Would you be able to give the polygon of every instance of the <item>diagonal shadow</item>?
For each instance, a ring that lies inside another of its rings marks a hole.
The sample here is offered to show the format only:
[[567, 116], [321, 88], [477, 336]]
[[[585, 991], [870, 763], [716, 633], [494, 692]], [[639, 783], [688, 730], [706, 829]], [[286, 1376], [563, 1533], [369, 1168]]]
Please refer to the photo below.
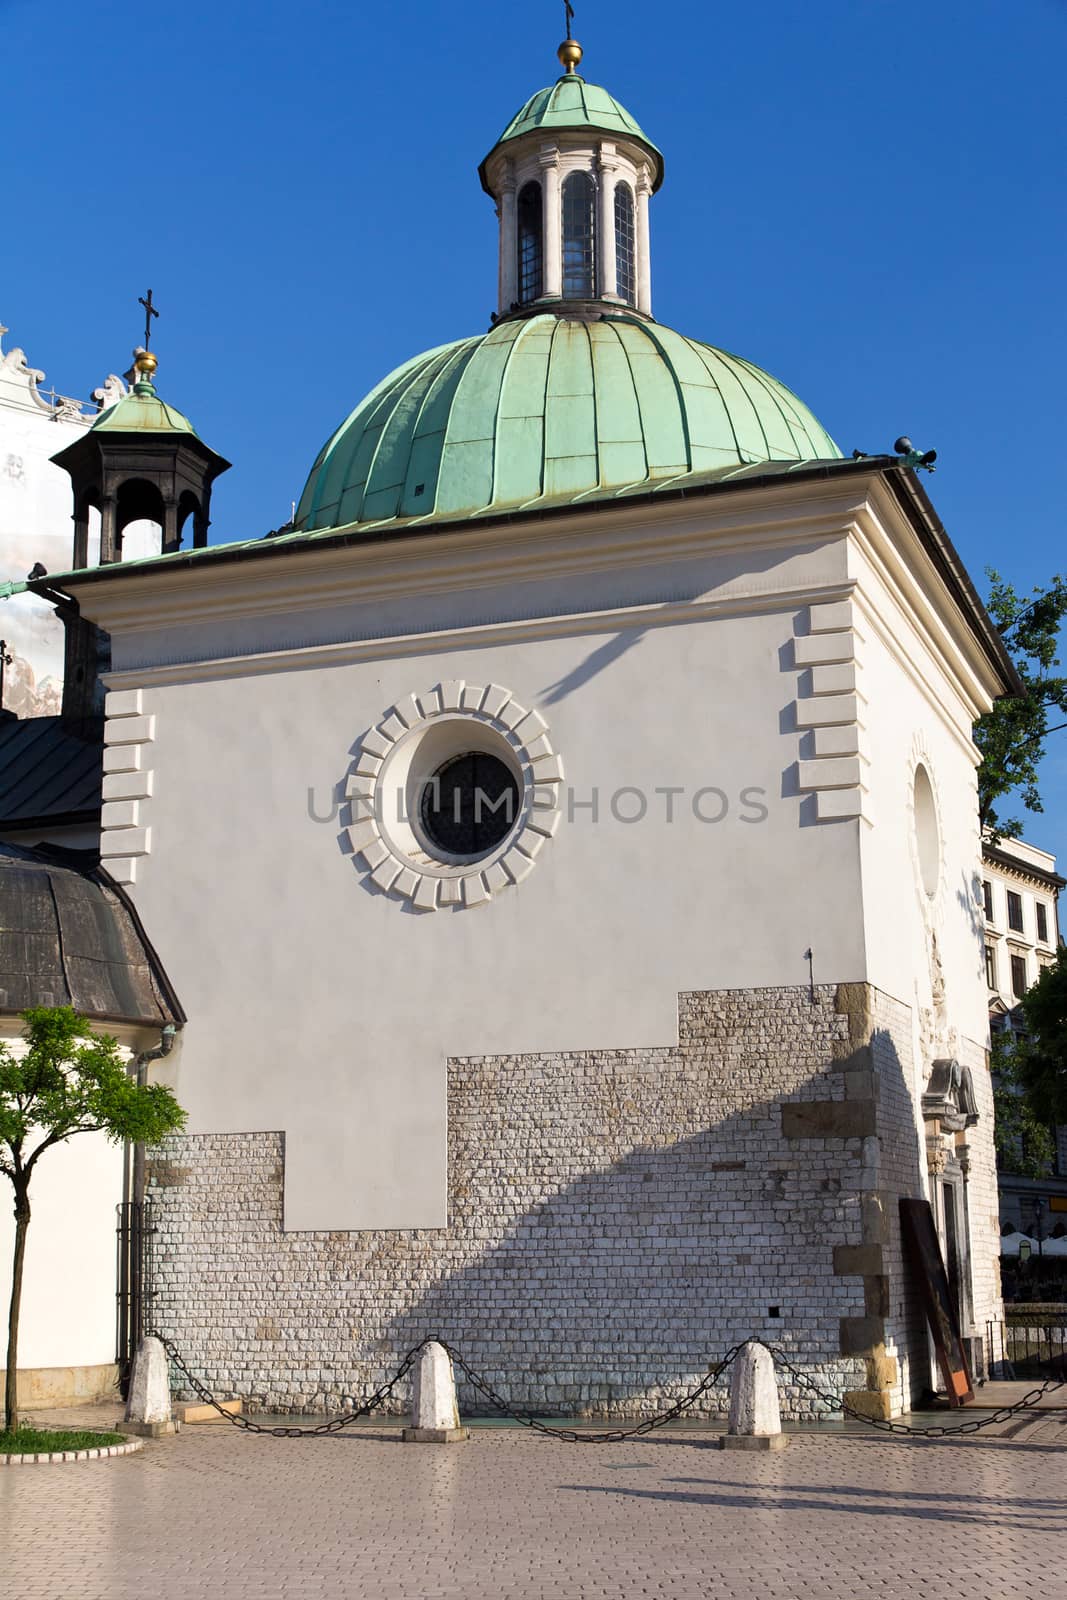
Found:
[[[847, 1500], [840, 1504], [826, 1498], [798, 1498], [782, 1505], [777, 1485], [769, 1492], [761, 1485], [748, 1495], [686, 1492], [635, 1488], [614, 1485], [560, 1484], [559, 1491], [617, 1496], [675, 1504], [686, 1504], [711, 1508], [783, 1513], [809, 1511], [825, 1515], [829, 1511], [875, 1518], [905, 1518], [989, 1529], [996, 1527], [1014, 1531], [1034, 1530], [1036, 1522], [1031, 1514], [1021, 1511], [1018, 1515], [1000, 1516], [1004, 1504], [999, 1499], [987, 1498], [983, 1503], [986, 1509], [954, 1510], [942, 1502], [940, 1507], [859, 1503]], [[1041, 1520], [1037, 1525], [1043, 1533], [1065, 1530], [1067, 1525]], [[869, 1496], [893, 1496], [895, 1491], [869, 1490]], [[835, 1496], [836, 1487], [827, 1487], [825, 1496]]]

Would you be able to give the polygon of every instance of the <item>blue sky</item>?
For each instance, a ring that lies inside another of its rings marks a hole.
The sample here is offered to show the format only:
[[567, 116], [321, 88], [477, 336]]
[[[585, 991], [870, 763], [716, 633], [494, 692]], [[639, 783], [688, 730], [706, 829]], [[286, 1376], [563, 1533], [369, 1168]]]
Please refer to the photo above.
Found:
[[[235, 466], [215, 488], [213, 538], [252, 537], [285, 521], [320, 444], [372, 384], [412, 353], [486, 328], [495, 293], [495, 217], [474, 170], [518, 105], [556, 75], [563, 6], [541, 0], [479, 8], [406, 0], [380, 5], [186, 0], [182, 7], [0, 0], [5, 62], [4, 264], [0, 317], [58, 390], [86, 396], [108, 371], [124, 371], [141, 326], [137, 297], [151, 284], [164, 316], [156, 326], [160, 389]], [[825, 0], [819, 7], [779, 0], [747, 8], [578, 0], [575, 32], [585, 46], [584, 74], [615, 92], [665, 152], [667, 181], [652, 205], [654, 309], [659, 320], [761, 363], [804, 398], [845, 449], [887, 450], [901, 431], [940, 456], [928, 490], [981, 589], [990, 564], [1026, 588], [1067, 567], [1063, 506], [1066, 208], [1062, 109], [1067, 0]], [[1054, 736], [1043, 770], [1047, 813], [1027, 821], [1027, 837], [1067, 858], [1067, 734]]]

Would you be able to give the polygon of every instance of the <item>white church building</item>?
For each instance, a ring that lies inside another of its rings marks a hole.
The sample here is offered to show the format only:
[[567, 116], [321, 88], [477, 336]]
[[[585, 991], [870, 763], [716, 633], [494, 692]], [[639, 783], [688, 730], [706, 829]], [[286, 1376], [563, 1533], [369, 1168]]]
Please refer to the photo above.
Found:
[[[139, 916], [187, 1018], [159, 1071], [174, 1086], [190, 1122], [147, 1161], [156, 1233], [154, 1320], [205, 1382], [267, 1408], [318, 1409], [377, 1384], [424, 1335], [442, 1335], [509, 1400], [552, 1412], [633, 1414], [691, 1388], [723, 1350], [750, 1335], [778, 1342], [818, 1381], [880, 1418], [898, 1413], [935, 1380], [922, 1306], [901, 1245], [900, 1199], [930, 1200], [965, 1336], [999, 1315], [998, 1240], [973, 722], [1018, 680], [921, 483], [914, 452], [848, 459], [800, 399], [761, 368], [654, 320], [650, 204], [663, 176], [660, 151], [613, 96], [579, 76], [580, 47], [566, 42], [562, 76], [523, 105], [478, 169], [500, 217], [497, 314], [489, 331], [403, 360], [337, 427], [312, 467], [292, 527], [258, 541], [182, 546], [160, 512], [170, 553], [135, 560], [114, 539], [103, 560], [30, 584], [109, 636], [101, 863]], [[160, 401], [147, 357], [133, 386], [65, 451], [76, 492], [90, 454], [118, 474], [172, 471], [185, 419]], [[221, 459], [185, 443], [187, 511]], [[120, 454], [135, 433], [158, 451], [136, 468]], [[789, 1389], [786, 1413], [805, 1415], [810, 1400]]]

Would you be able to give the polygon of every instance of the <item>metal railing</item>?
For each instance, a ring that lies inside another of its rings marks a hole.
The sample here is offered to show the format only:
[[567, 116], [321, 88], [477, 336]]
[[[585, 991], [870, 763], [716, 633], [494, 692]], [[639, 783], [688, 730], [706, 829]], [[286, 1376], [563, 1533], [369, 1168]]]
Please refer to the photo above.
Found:
[[1004, 1321], [989, 1321], [986, 1326], [987, 1371], [993, 1379], [1067, 1378], [1067, 1306], [1061, 1311], [1038, 1317], [1017, 1317], [1009, 1313]]
[[154, 1243], [156, 1228], [151, 1202], [121, 1202], [117, 1207], [117, 1228], [116, 1355], [122, 1392], [126, 1395], [130, 1370], [136, 1349], [146, 1330], [152, 1326], [155, 1295], [154, 1266]]

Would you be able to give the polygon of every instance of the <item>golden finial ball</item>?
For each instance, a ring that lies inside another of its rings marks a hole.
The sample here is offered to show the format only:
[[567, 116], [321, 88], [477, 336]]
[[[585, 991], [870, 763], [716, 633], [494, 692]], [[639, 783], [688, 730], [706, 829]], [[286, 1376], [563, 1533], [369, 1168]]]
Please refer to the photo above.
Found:
[[567, 73], [573, 73], [582, 60], [583, 50], [580, 44], [572, 38], [567, 38], [559, 47], [557, 52], [558, 58]]
[[135, 355], [134, 365], [137, 372], [151, 378], [158, 366], [157, 357], [151, 352], [140, 348]]

